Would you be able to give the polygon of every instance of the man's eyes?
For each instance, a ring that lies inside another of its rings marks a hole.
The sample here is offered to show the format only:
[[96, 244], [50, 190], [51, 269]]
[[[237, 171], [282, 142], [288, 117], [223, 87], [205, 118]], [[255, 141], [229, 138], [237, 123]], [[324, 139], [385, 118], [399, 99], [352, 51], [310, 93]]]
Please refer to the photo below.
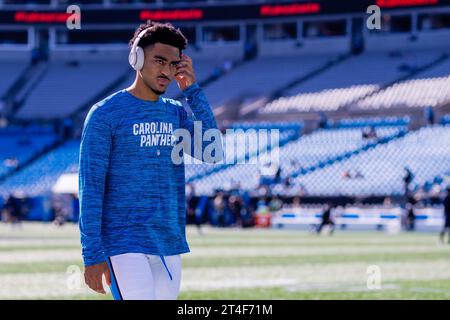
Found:
[[[162, 65], [165, 65], [166, 63], [166, 62], [160, 59], [155, 59], [155, 61], [154, 59], [155, 63]], [[180, 63], [178, 62], [173, 62], [171, 63], [170, 64], [171, 67], [175, 67]]]

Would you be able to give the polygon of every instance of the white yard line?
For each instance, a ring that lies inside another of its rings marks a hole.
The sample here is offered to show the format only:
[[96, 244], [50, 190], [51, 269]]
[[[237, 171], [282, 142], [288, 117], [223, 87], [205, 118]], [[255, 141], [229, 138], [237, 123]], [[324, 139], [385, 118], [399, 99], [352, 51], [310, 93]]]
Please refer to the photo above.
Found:
[[322, 255], [366, 254], [401, 253], [432, 253], [430, 252], [440, 253], [449, 252], [448, 248], [424, 246], [413, 246], [391, 247], [387, 246], [373, 247], [353, 247], [349, 246], [317, 247], [292, 247], [288, 243], [284, 246], [276, 247], [246, 247], [242, 243], [240, 246], [230, 247], [196, 247], [192, 248], [191, 253], [184, 256], [189, 259], [194, 259], [197, 257], [230, 257], [234, 256], [239, 257], [278, 256], [286, 256], [299, 255], [297, 256]]
[[[280, 280], [297, 284], [356, 284], [365, 286], [368, 278], [367, 269], [369, 265], [365, 263], [335, 263], [333, 264], [313, 264], [298, 266], [245, 267], [237, 268], [199, 268], [185, 269], [183, 273], [183, 285], [185, 289], [194, 290], [210, 290], [223, 288], [224, 286], [229, 287], [230, 283], [239, 287], [246, 286], [252, 282], [259, 283], [261, 287], [268, 282]], [[435, 260], [432, 262], [389, 262], [377, 264], [381, 272], [381, 281], [391, 282], [401, 280], [430, 280], [435, 279], [450, 278], [450, 260]]]
[[81, 249], [79, 250], [50, 250], [52, 251], [44, 250], [23, 251], [5, 252], [0, 252], [0, 264], [10, 264], [25, 263], [48, 262], [72, 261], [81, 260]]
[[[289, 290], [295, 290], [295, 288], [328, 291], [348, 291], [363, 290], [367, 280], [367, 264], [361, 263], [338, 263], [325, 265], [317, 264], [311, 264], [300, 267], [292, 266], [225, 268], [218, 267], [214, 268], [187, 268], [183, 269], [181, 291], [198, 290], [204, 291], [237, 288], [248, 288], [282, 286]], [[82, 283], [80, 278], [80, 289], [68, 289], [67, 282], [74, 283], [74, 274], [69, 275], [62, 273], [44, 273], [40, 274], [6, 274], [0, 275], [0, 299], [11, 298], [45, 298], [63, 296], [72, 296], [91, 293]], [[428, 280], [450, 278], [450, 260], [436, 260], [431, 263], [423, 262], [401, 263], [383, 263], [379, 264], [381, 272], [381, 282], [383, 290], [383, 282], [390, 282], [402, 280]], [[393, 290], [391, 283], [385, 289]]]
[[[255, 248], [241, 247], [229, 248], [225, 247], [207, 248], [197, 247], [192, 249], [191, 253], [183, 254], [183, 259], [194, 260], [197, 258], [232, 258], [269, 256], [270, 257], [309, 256], [359, 254], [380, 254], [425, 253], [429, 253], [433, 252], [438, 253], [447, 252], [446, 248], [439, 247], [431, 248], [426, 246], [420, 247], [410, 246], [412, 247], [375, 247], [371, 248], [345, 247], [321, 247], [317, 248], [313, 247], [285, 247]], [[46, 262], [69, 261], [81, 260], [81, 248], [77, 249], [33, 250], [5, 251], [0, 251], [0, 264], [24, 263], [35, 262]]]

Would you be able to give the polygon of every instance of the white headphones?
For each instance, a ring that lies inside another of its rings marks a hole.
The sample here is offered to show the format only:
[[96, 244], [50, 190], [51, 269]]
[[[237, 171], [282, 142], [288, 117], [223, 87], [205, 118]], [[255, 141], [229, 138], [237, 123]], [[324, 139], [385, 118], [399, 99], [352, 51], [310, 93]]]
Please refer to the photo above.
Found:
[[131, 66], [134, 70], [139, 71], [143, 68], [145, 56], [144, 57], [144, 52], [143, 48], [138, 46], [138, 44], [141, 39], [152, 27], [149, 27], [140, 32], [139, 34], [133, 43], [128, 59]]

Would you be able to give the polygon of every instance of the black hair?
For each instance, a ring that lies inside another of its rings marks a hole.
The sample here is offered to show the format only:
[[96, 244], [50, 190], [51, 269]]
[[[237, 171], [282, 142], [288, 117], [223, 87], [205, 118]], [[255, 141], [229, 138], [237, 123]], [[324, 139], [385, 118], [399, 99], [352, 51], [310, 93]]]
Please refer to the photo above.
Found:
[[148, 46], [156, 43], [160, 43], [168, 45], [175, 47], [179, 49], [181, 54], [182, 50], [186, 49], [188, 41], [179, 28], [175, 28], [171, 23], [164, 23], [154, 22], [149, 20], [145, 23], [140, 25], [136, 30], [132, 38], [129, 43], [129, 47], [131, 48], [134, 42], [140, 33], [144, 30], [148, 30], [140, 40], [139, 39], [138, 45], [144, 49]]

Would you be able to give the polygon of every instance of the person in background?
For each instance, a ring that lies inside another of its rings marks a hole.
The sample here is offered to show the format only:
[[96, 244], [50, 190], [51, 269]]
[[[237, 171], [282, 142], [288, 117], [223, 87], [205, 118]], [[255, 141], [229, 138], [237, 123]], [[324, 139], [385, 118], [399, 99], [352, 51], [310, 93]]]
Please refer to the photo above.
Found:
[[76, 214], [76, 219], [78, 219], [78, 213], [80, 212], [75, 213], [74, 210], [80, 210], [74, 203], [77, 199], [71, 194], [55, 195], [52, 202], [52, 209], [54, 217], [53, 224], [57, 226], [63, 226], [67, 222], [74, 219]]
[[415, 229], [415, 224], [416, 216], [414, 210], [415, 200], [411, 197], [410, 196], [406, 205], [406, 230], [409, 231], [414, 231]]
[[435, 118], [433, 108], [432, 106], [429, 106], [424, 109], [424, 114], [425, 120], [428, 126], [429, 125], [433, 125], [435, 122]]
[[335, 227], [335, 224], [333, 220], [332, 221], [331, 213], [332, 207], [333, 209], [332, 203], [328, 202], [325, 206], [322, 216], [322, 221], [321, 223], [316, 230], [317, 234], [320, 234], [324, 226], [329, 226], [331, 227], [330, 231], [330, 235], [332, 235], [334, 231]]
[[444, 225], [442, 230], [440, 233], [440, 242], [444, 244], [445, 233], [449, 232], [448, 233], [448, 242], [450, 245], [450, 186], [448, 186], [446, 190], [446, 196], [444, 200]]
[[203, 234], [201, 228], [201, 217], [197, 212], [197, 208], [196, 193], [194, 185], [190, 183], [187, 183], [185, 188], [186, 194], [186, 206], [187, 220], [195, 223], [198, 234], [201, 235]]
[[321, 129], [326, 128], [328, 123], [328, 118], [324, 112], [322, 111], [320, 112], [319, 113], [319, 118], [318, 127]]
[[414, 176], [412, 172], [409, 167], [404, 167], [405, 174], [403, 178], [404, 184], [405, 195], [408, 195], [409, 189], [409, 187], [414, 178]]
[[272, 213], [277, 211], [281, 209], [283, 205], [283, 201], [276, 195], [275, 194], [269, 203], [269, 211]]
[[292, 205], [291, 207], [294, 208], [300, 208], [301, 204], [301, 200], [299, 196], [297, 196], [293, 198]]
[[18, 192], [10, 195], [6, 201], [4, 207], [7, 212], [6, 216], [7, 218], [7, 222], [11, 223], [13, 227], [21, 227], [21, 222], [23, 218], [27, 215], [29, 209], [28, 204], [28, 200], [22, 192]]
[[243, 202], [242, 197], [236, 194], [231, 194], [233, 195], [230, 195], [228, 203], [229, 203], [229, 207], [234, 220], [236, 224], [243, 225], [241, 213], [243, 205]]
[[220, 227], [224, 227], [225, 225], [225, 217], [226, 201], [225, 201], [223, 192], [218, 192], [213, 202], [214, 208], [217, 215], [218, 222], [218, 226]]
[[386, 196], [383, 202], [383, 207], [387, 207], [388, 208], [392, 207], [392, 201], [391, 197], [388, 196], [387, 198]]
[[370, 127], [363, 129], [362, 134], [363, 141], [364, 140], [376, 140], [378, 137], [374, 126], [370, 126]]

